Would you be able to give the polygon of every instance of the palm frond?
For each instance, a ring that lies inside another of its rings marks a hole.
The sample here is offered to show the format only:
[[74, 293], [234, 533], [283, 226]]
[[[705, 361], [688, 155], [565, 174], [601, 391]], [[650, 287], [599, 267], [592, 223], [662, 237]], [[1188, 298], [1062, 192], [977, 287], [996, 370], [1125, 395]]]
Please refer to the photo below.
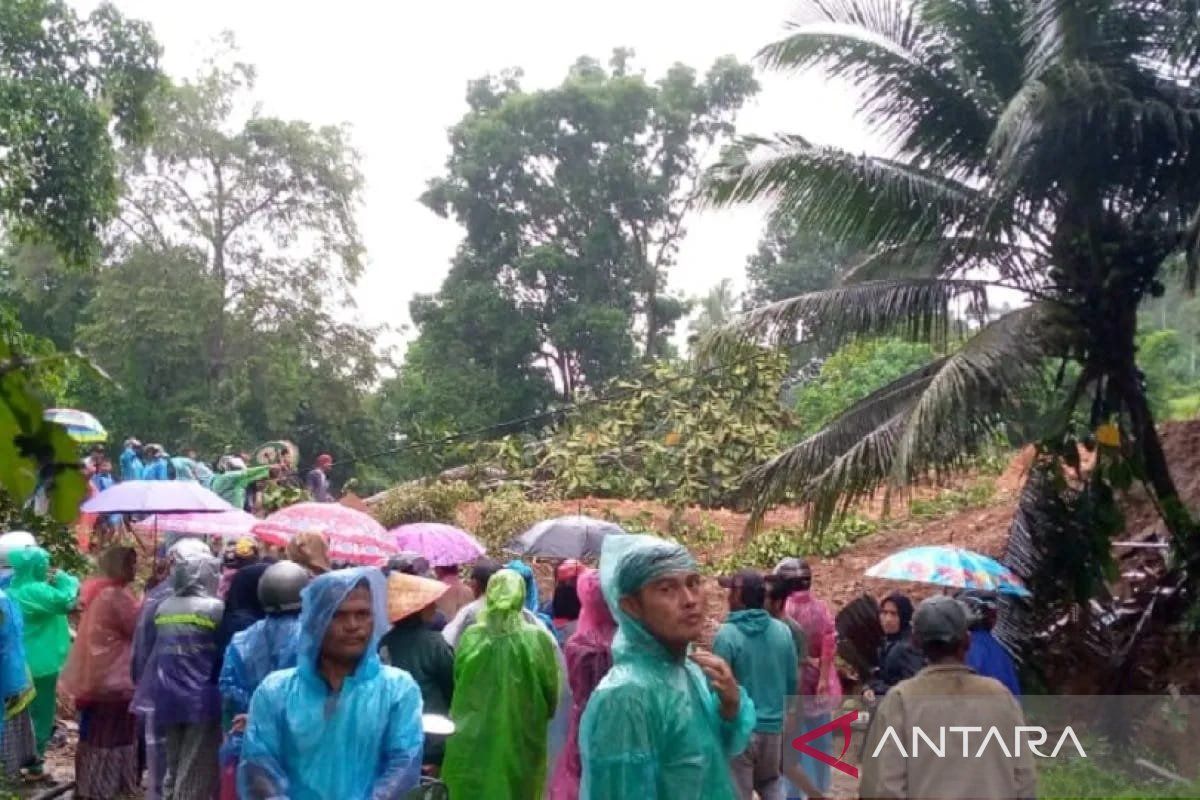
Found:
[[897, 484], [907, 484], [921, 479], [929, 473], [960, 465], [989, 439], [1003, 419], [1003, 412], [1016, 407], [1024, 389], [1041, 374], [1054, 338], [1048, 305], [1038, 302], [1012, 312], [985, 326], [946, 359], [912, 408], [896, 451], [893, 478]]
[[714, 331], [700, 342], [699, 354], [706, 358], [737, 351], [748, 340], [771, 346], [789, 346], [799, 337], [836, 345], [856, 336], [902, 335], [910, 339], [943, 345], [948, 339], [954, 310], [964, 301], [976, 315], [985, 312], [987, 307], [987, 281], [959, 279], [914, 279], [860, 283], [802, 295], [767, 305], [734, 318], [729, 324]]
[[725, 158], [710, 171], [704, 188], [710, 203], [720, 206], [764, 200], [773, 201], [775, 214], [790, 217], [795, 224], [817, 228], [836, 239], [869, 243], [902, 241], [913, 236], [925, 238], [950, 228], [979, 208], [979, 192], [964, 183], [892, 159], [853, 155], [838, 148], [813, 145], [800, 137], [783, 136], [773, 140], [747, 139], [726, 153]]
[[843, 274], [841, 283], [848, 284], [877, 280], [912, 278], [955, 278], [983, 271], [992, 271], [1002, 279], [1022, 288], [1034, 288], [1035, 278], [1043, 264], [1041, 253], [1033, 248], [996, 239], [962, 235], [942, 237], [927, 241], [909, 241], [881, 248]]

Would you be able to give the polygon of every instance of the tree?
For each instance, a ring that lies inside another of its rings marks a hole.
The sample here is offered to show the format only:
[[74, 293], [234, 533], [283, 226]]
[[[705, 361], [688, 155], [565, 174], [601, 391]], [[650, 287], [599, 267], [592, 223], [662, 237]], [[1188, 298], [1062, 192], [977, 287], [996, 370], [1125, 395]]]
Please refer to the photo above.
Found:
[[[678, 64], [654, 84], [630, 67], [630, 51], [616, 50], [607, 69], [591, 58], [579, 58], [560, 86], [540, 91], [523, 90], [518, 71], [470, 83], [467, 94], [468, 114], [450, 131], [451, 152], [444, 176], [431, 181], [422, 201], [440, 215], [456, 219], [465, 227], [465, 239], [436, 303], [413, 308], [431, 320], [470, 284], [499, 295], [512, 312], [532, 325], [536, 336], [519, 367], [527, 375], [532, 360], [543, 363], [564, 400], [627, 371], [638, 355], [649, 360], [665, 353], [667, 335], [683, 312], [683, 304], [663, 293], [695, 194], [705, 148], [727, 139], [735, 112], [757, 88], [750, 69], [729, 58], [719, 59], [701, 81], [693, 69]], [[511, 368], [512, 354], [503, 355], [507, 363], [482, 359], [479, 368], [495, 373]], [[510, 335], [504, 327], [484, 334], [491, 341]], [[426, 352], [438, 351], [441, 345], [431, 341]], [[640, 354], [634, 331], [640, 328]], [[444, 370], [457, 367], [445, 358]]]
[[[885, 485], [905, 484], [956, 464], [985, 442], [1047, 360], [1078, 362], [1079, 376], [1061, 391], [1062, 420], [1088, 400], [1091, 427], [1120, 419], [1125, 467], [1145, 479], [1179, 545], [1195, 554], [1200, 538], [1168, 469], [1136, 362], [1137, 310], [1143, 299], [1161, 291], [1159, 274], [1166, 258], [1181, 251], [1188, 255], [1187, 285], [1194, 289], [1200, 259], [1200, 100], [1195, 79], [1200, 57], [1200, 27], [1185, 3], [1112, 0], [1089, 4], [994, 0], [985, 6], [930, 0], [850, 0], [832, 5], [813, 3], [790, 35], [761, 52], [767, 66], [794, 69], [820, 66], [860, 88], [861, 110], [888, 138], [893, 157], [857, 156], [795, 136], [745, 140], [716, 171], [711, 188], [717, 203], [737, 203], [771, 196], [779, 214], [843, 240], [872, 242], [872, 255], [848, 276], [849, 285], [765, 307], [710, 343], [718, 351], [727, 338], [789, 339], [798, 320], [816, 320], [821, 334], [837, 341], [851, 334], [902, 332], [913, 340], [943, 342], [959, 305], [986, 306], [988, 288], [1001, 284], [1024, 292], [1030, 303], [982, 327], [955, 352], [905, 376], [866, 398], [819, 432], [749, 475], [760, 506], [789, 489], [814, 502], [814, 521], [821, 525], [849, 500]], [[1072, 432], [1065, 422], [1045, 439], [1073, 453]]]
[[261, 116], [256, 112], [242, 121], [237, 112], [254, 88], [254, 68], [220, 54], [209, 61], [199, 77], [169, 87], [157, 95], [153, 110], [158, 129], [144, 158], [135, 153], [124, 170], [128, 189], [123, 199], [117, 243], [125, 252], [136, 245], [166, 252], [182, 246], [199, 250], [225, 301], [216, 318], [205, 362], [215, 383], [229, 367], [227, 316], [235, 309], [254, 315], [263, 326], [349, 300], [348, 289], [361, 273], [363, 248], [355, 219], [362, 186], [357, 157], [342, 128]]
[[700, 310], [696, 318], [689, 323], [689, 341], [697, 341], [710, 332], [728, 323], [737, 312], [738, 297], [735, 293], [731, 279], [723, 279], [704, 296], [697, 301]]
[[828, 289], [836, 283], [839, 273], [850, 266], [851, 248], [809, 226], [801, 225], [792, 217], [773, 217], [769, 221], [755, 253], [748, 257], [746, 267], [748, 286], [746, 301], [749, 307], [755, 307], [811, 292]]
[[[50, 0], [16, 0], [0, 5], [0, 214], [8, 234], [20, 241], [48, 244], [73, 265], [87, 263], [98, 250], [97, 232], [116, 210], [115, 142], [138, 144], [148, 132], [147, 96], [159, 82], [158, 49], [146, 25], [126, 19], [106, 4], [82, 20], [67, 4]], [[65, 522], [75, 518], [84, 488], [73, 445], [63, 429], [42, 419], [43, 371], [64, 359], [58, 354], [43, 351], [23, 330], [15, 316], [3, 310], [4, 337], [0, 347], [0, 488], [19, 504], [41, 483], [47, 488], [53, 518]]]

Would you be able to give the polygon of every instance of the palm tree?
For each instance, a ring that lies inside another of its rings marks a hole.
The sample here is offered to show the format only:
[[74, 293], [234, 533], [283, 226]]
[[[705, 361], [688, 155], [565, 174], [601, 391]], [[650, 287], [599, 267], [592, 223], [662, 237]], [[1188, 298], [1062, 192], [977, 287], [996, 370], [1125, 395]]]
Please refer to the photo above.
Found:
[[711, 288], [708, 293], [698, 300], [700, 311], [696, 318], [689, 323], [689, 338], [700, 338], [720, 327], [726, 325], [735, 314], [738, 303], [738, 297], [733, 288], [732, 279], [725, 278]]
[[[949, 338], [952, 319], [969, 307], [987, 321], [949, 354], [870, 395], [814, 435], [749, 473], [746, 484], [759, 512], [786, 495], [810, 502], [818, 528], [854, 501], [883, 487], [904, 486], [960, 465], [995, 433], [1030, 385], [1045, 378], [1048, 365], [1078, 364], [1078, 370], [1059, 370], [1061, 421], [1054, 434], [1067, 437], [1069, 412], [1090, 403], [1091, 425], [1120, 420], [1122, 456], [1152, 491], [1177, 542], [1200, 552], [1200, 538], [1169, 473], [1136, 362], [1136, 311], [1144, 297], [1160, 293], [1163, 261], [1183, 253], [1189, 292], [1195, 288], [1200, 252], [1200, 25], [1193, 0], [810, 0], [787, 36], [760, 52], [767, 68], [800, 70], [818, 67], [858, 88], [862, 118], [888, 143], [889, 157], [857, 155], [796, 136], [743, 139], [710, 174], [709, 196], [718, 206], [770, 199], [776, 213], [869, 247], [870, 254], [833, 290], [794, 297], [751, 311], [709, 337], [703, 350], [711, 355], [745, 337], [774, 345], [790, 342], [797, 330], [833, 340], [888, 333], [941, 344]], [[1029, 303], [1000, 316], [985, 314], [988, 291], [996, 286], [1020, 290]]]

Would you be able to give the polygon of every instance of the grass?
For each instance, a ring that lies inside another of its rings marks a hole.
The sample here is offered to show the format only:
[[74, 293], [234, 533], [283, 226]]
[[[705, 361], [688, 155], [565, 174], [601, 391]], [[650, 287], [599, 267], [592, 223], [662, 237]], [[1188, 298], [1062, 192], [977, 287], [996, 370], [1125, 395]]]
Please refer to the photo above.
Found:
[[1155, 800], [1159, 798], [1200, 798], [1200, 781], [1183, 784], [1152, 780], [1144, 772], [1137, 776], [1102, 769], [1092, 762], [1079, 759], [1039, 769], [1038, 774], [1038, 798], [1089, 798], [1095, 800]]

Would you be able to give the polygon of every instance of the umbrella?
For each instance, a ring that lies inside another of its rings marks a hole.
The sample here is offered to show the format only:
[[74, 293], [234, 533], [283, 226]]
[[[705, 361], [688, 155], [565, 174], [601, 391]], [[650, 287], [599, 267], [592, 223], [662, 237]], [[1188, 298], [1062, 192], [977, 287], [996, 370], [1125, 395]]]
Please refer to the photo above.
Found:
[[93, 497], [82, 505], [81, 510], [86, 513], [107, 514], [161, 514], [184, 513], [215, 513], [231, 511], [233, 507], [220, 497], [196, 482], [186, 481], [149, 481], [133, 480], [119, 483]]
[[623, 529], [614, 523], [585, 516], [566, 516], [539, 522], [515, 539], [508, 548], [523, 556], [567, 559], [594, 560], [599, 558], [602, 543], [607, 535], [626, 533]]
[[391, 556], [399, 551], [385, 529], [371, 516], [339, 504], [307, 502], [283, 508], [256, 524], [251, 533], [265, 543], [284, 547], [295, 535], [306, 532], [322, 534], [328, 545], [330, 558], [362, 565], [380, 566]]
[[78, 443], [98, 443], [107, 441], [108, 434], [99, 421], [89, 413], [73, 409], [53, 408], [44, 411], [43, 419], [66, 428], [69, 437]]
[[153, 515], [134, 524], [134, 528], [144, 533], [160, 529], [177, 534], [228, 539], [235, 539], [251, 536], [251, 529], [260, 520], [239, 508], [222, 512], [210, 513], [186, 513]]
[[399, 549], [418, 553], [428, 560], [432, 566], [439, 567], [469, 563], [485, 553], [485, 549], [477, 539], [465, 531], [450, 525], [435, 523], [412, 523], [395, 528], [390, 533]]
[[990, 557], [952, 545], [914, 547], [895, 553], [867, 570], [867, 577], [927, 583], [943, 586], [990, 591], [1021, 596], [1030, 596], [1019, 577], [1009, 569]]

